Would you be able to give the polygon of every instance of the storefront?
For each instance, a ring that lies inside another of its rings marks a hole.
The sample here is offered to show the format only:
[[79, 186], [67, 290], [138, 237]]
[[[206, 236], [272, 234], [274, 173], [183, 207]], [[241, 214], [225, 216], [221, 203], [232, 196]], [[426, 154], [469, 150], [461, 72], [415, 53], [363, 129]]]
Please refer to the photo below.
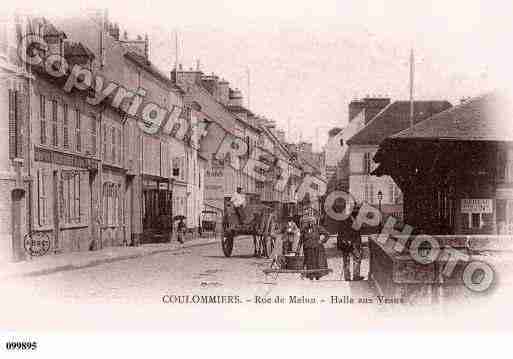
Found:
[[32, 187], [32, 202], [33, 223], [32, 227], [35, 231], [44, 232], [49, 236], [52, 244], [52, 252], [88, 251], [96, 237], [94, 230], [95, 226], [93, 214], [93, 188], [97, 180], [98, 168], [98, 162], [95, 160], [36, 146], [34, 150], [34, 176], [35, 180]]

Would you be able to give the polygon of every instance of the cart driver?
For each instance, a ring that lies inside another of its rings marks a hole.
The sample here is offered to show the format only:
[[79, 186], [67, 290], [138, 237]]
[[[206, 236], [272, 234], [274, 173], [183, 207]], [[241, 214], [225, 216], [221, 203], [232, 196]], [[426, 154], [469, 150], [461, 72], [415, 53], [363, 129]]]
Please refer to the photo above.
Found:
[[242, 189], [241, 187], [237, 187], [236, 191], [231, 198], [231, 201], [234, 207], [240, 223], [242, 223], [242, 215], [241, 213], [242, 209], [245, 205], [246, 201], [245, 197], [242, 193]]

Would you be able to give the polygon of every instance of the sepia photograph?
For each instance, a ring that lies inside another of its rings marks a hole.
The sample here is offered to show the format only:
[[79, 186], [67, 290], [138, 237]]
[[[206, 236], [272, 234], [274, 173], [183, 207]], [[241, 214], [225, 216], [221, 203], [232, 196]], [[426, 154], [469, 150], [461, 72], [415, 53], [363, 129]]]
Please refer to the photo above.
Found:
[[[238, 357], [254, 345], [256, 356], [266, 339], [245, 343], [234, 338], [248, 333], [295, 335], [277, 345], [289, 356], [319, 356], [315, 344], [301, 354], [301, 335], [329, 333], [332, 342], [356, 333], [429, 333], [510, 332], [513, 328], [513, 117], [513, 73], [509, 45], [512, 32], [513, 4], [478, 1], [338, 1], [152, 1], [122, 2], [118, 0], [66, 2], [18, 1], [0, 5], [0, 339], [2, 353], [37, 352], [47, 357], [61, 342], [43, 338], [49, 333], [95, 335], [90, 343], [122, 334], [124, 346], [170, 340], [180, 342], [178, 335], [227, 334], [226, 347], [238, 342]], [[107, 354], [89, 343], [90, 355]], [[139, 334], [156, 334], [139, 342]]]

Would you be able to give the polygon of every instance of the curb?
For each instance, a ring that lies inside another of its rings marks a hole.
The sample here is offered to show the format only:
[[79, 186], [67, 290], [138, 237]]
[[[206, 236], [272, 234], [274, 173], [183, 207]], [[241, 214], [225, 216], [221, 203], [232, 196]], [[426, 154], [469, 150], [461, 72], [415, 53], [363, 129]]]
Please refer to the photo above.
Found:
[[22, 277], [26, 277], [39, 276], [51, 274], [58, 272], [75, 270], [97, 266], [103, 264], [149, 256], [161, 253], [176, 252], [186, 248], [191, 248], [205, 246], [215, 244], [219, 241], [216, 239], [208, 242], [198, 243], [192, 243], [188, 246], [186, 241], [186, 243], [180, 247], [176, 248], [162, 248], [146, 251], [148, 252], [141, 251], [140, 253], [136, 253], [104, 258], [94, 259], [83, 264], [77, 264], [69, 263], [62, 265], [49, 268], [39, 269], [19, 273], [15, 273], [4, 275], [0, 275], [0, 279], [4, 279]]

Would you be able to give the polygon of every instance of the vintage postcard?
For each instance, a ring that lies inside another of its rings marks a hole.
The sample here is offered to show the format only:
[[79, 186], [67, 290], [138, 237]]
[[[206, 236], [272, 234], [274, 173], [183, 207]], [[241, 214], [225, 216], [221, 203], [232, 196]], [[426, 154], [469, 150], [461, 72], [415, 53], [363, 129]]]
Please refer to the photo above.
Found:
[[0, 329], [6, 333], [2, 351], [37, 351], [41, 343], [19, 336], [30, 331], [249, 332], [259, 330], [330, 332], [375, 331], [512, 330], [513, 211], [513, 113], [509, 54], [512, 5], [479, 1], [235, 1], [203, 2], [173, 1], [148, 2], [38, 2], [2, 5], [0, 25]]

